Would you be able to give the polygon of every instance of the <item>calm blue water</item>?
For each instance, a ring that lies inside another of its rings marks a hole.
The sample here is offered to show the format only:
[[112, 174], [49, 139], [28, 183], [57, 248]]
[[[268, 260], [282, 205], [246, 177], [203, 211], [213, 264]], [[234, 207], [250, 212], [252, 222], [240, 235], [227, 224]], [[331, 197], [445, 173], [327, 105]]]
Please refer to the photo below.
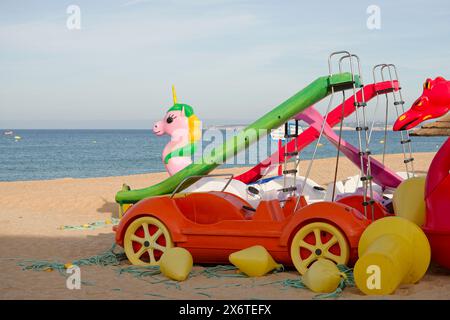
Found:
[[[92, 177], [125, 175], [164, 171], [164, 167], [161, 161], [161, 152], [164, 146], [168, 141], [168, 136], [157, 137], [149, 130], [14, 130], [14, 135], [2, 135], [5, 130], [1, 130], [0, 143], [0, 181], [8, 181], [50, 179], [68, 177]], [[436, 137], [413, 137], [413, 151], [422, 152], [436, 151], [446, 138]], [[387, 153], [401, 153], [398, 133], [390, 132], [388, 138]], [[318, 150], [317, 158], [333, 157], [336, 155], [336, 149], [323, 138], [321, 142], [325, 145]], [[383, 132], [374, 131], [371, 148], [373, 153], [381, 153], [383, 145], [378, 142], [383, 139]], [[343, 136], [347, 141], [356, 145], [357, 139], [355, 132], [351, 131], [344, 131]], [[302, 158], [310, 158], [313, 149], [312, 145], [303, 151]], [[276, 143], [271, 143], [270, 138], [268, 143], [272, 150], [276, 150]], [[16, 135], [23, 138], [18, 141], [14, 140]], [[204, 141], [204, 148], [209, 144]], [[224, 167], [237, 165], [224, 165]]]

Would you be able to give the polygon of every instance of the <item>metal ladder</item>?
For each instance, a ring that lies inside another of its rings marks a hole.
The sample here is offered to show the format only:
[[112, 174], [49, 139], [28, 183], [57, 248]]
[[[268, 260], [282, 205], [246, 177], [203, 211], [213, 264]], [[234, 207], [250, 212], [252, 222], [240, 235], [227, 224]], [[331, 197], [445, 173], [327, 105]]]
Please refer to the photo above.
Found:
[[[297, 143], [295, 143], [295, 147], [294, 151], [288, 152], [288, 145], [291, 140], [297, 138], [299, 134], [299, 120], [295, 120], [295, 133], [291, 133], [290, 130], [289, 122], [286, 122], [284, 127], [285, 131], [284, 157], [282, 175], [283, 173], [283, 187], [277, 191], [287, 194], [286, 198], [279, 201], [284, 202], [291, 197], [295, 196], [297, 191], [297, 174], [300, 162], [299, 152], [297, 148]], [[292, 184], [289, 184], [289, 177], [292, 177]]]
[[[401, 138], [400, 143], [402, 147], [403, 155], [403, 160], [408, 178], [415, 176], [414, 161], [413, 153], [412, 148], [412, 141], [409, 134], [409, 131], [405, 130], [406, 131], [400, 131], [400, 136]], [[393, 64], [380, 64], [373, 67], [373, 72], [374, 82], [376, 81], [375, 70], [380, 67], [380, 73], [382, 81], [385, 81], [384, 73], [384, 69], [388, 69], [389, 80], [394, 88], [394, 81], [397, 81], [400, 85], [400, 83], [396, 66]], [[396, 112], [397, 118], [405, 112], [404, 106], [405, 102], [402, 96], [402, 89], [399, 85], [398, 91], [392, 90], [393, 103]], [[386, 91], [385, 95], [386, 103], [386, 122], [388, 117], [388, 111], [389, 101], [388, 94]], [[385, 151], [387, 142], [385, 138], [383, 157], [383, 163], [384, 165]], [[395, 78], [392, 76], [394, 72]], [[378, 92], [377, 94], [377, 100], [378, 98]]]
[[[356, 126], [355, 130], [357, 132], [360, 163], [360, 177], [363, 187], [363, 202], [364, 214], [366, 218], [368, 217], [367, 206], [370, 206], [372, 220], [374, 220], [374, 209], [373, 190], [371, 170], [371, 152], [369, 146], [369, 128], [367, 124], [365, 107], [367, 106], [365, 99], [360, 60], [358, 55], [348, 53], [339, 59], [339, 72], [342, 73], [342, 64], [344, 60], [348, 60], [353, 80], [355, 77], [355, 72], [354, 59], [356, 63], [358, 75], [361, 85], [361, 101], [358, 101], [357, 96], [357, 90], [355, 81], [353, 81], [352, 91], [354, 99]], [[341, 137], [342, 126], [344, 119], [342, 118], [340, 125], [340, 135]], [[342, 90], [343, 98], [343, 105], [345, 101], [345, 92]], [[329, 73], [332, 74], [331, 63], [329, 63]], [[335, 185], [333, 187], [333, 196], [332, 200], [334, 201]], [[364, 162], [365, 158], [367, 159], [365, 165]]]

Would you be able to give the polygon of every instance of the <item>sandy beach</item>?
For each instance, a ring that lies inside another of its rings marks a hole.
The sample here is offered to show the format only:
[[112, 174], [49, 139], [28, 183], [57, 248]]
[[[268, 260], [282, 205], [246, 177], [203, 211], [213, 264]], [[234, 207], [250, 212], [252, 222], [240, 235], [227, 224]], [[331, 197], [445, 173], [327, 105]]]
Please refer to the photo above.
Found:
[[[56, 271], [48, 272], [23, 271], [17, 264], [26, 259], [40, 260], [44, 259], [65, 263], [99, 254], [111, 248], [114, 241], [114, 234], [110, 225], [94, 230], [62, 230], [58, 228], [63, 225], [82, 225], [91, 222], [117, 218], [119, 209], [114, 201], [115, 193], [125, 181], [133, 188], [142, 188], [160, 181], [166, 177], [167, 173], [157, 173], [130, 176], [80, 179], [62, 179], [42, 181], [0, 182], [0, 271], [0, 299], [206, 299], [311, 299], [316, 295], [305, 289], [286, 287], [280, 284], [281, 280], [299, 278], [295, 269], [258, 278], [245, 278], [227, 277], [211, 278], [199, 273], [204, 268], [200, 266], [193, 267], [196, 275], [176, 286], [170, 285], [166, 282], [153, 283], [162, 276], [137, 278], [127, 274], [118, 274], [118, 266], [86, 266], [81, 268], [82, 286], [80, 290], [67, 290], [66, 279]], [[396, 294], [382, 299], [450, 299], [450, 272], [436, 266], [432, 265], [425, 276], [418, 284], [401, 286]], [[314, 163], [311, 178], [320, 184], [324, 185], [332, 181], [335, 159], [320, 159]], [[420, 173], [425, 173], [434, 154], [430, 153], [415, 154], [415, 169]], [[340, 163], [339, 180], [358, 173], [356, 168], [346, 159], [342, 158]], [[388, 166], [398, 171], [404, 171], [402, 155], [388, 155], [386, 159]], [[340, 299], [374, 299], [363, 295], [357, 288], [346, 288]], [[217, 170], [218, 173], [242, 173], [242, 168]], [[301, 163], [301, 172], [305, 172], [308, 161]], [[122, 261], [122, 267], [127, 266], [127, 261]]]

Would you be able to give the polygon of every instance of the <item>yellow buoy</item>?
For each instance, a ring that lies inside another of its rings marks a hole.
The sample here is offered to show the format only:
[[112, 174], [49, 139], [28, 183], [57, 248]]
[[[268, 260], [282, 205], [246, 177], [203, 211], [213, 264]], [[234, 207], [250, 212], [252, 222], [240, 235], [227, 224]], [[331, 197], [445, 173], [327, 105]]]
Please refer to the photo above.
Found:
[[426, 208], [425, 203], [425, 177], [412, 177], [402, 182], [395, 191], [393, 197], [393, 203], [395, 215], [406, 219], [413, 222], [419, 226], [423, 225], [425, 221]]
[[229, 257], [229, 261], [235, 266], [242, 272], [251, 277], [257, 277], [262, 276], [271, 271], [279, 268], [283, 266], [276, 263], [268, 252], [263, 246], [257, 245], [232, 253]]
[[304, 284], [310, 289], [315, 292], [320, 293], [330, 293], [335, 291], [338, 287], [340, 283], [343, 273], [340, 272], [335, 263], [327, 259], [320, 258], [310, 266], [305, 273], [302, 278]]
[[360, 239], [358, 247], [359, 259], [355, 264], [354, 275], [356, 286], [364, 293], [370, 295], [385, 295], [393, 293], [400, 284], [412, 284], [418, 282], [423, 276], [427, 270], [430, 262], [431, 255], [430, 246], [427, 238], [422, 230], [415, 224], [401, 217], [385, 217], [374, 222], [365, 230]]
[[65, 264], [64, 267], [65, 269], [69, 269], [73, 267], [73, 264], [70, 262], [69, 262]]
[[178, 281], [184, 281], [189, 275], [193, 267], [193, 260], [192, 256], [189, 251], [183, 248], [179, 247], [174, 247], [166, 250], [162, 255], [160, 259], [160, 270], [162, 274], [171, 279]]

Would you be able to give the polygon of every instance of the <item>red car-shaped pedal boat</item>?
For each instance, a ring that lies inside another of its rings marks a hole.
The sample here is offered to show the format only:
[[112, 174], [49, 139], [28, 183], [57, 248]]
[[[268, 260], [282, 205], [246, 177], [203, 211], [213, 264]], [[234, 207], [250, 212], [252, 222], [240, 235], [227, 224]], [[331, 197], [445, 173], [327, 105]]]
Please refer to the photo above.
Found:
[[195, 263], [229, 263], [228, 256], [232, 253], [256, 245], [263, 245], [276, 261], [285, 265], [294, 265], [302, 275], [312, 263], [320, 257], [328, 258], [338, 264], [347, 264], [356, 261], [358, 241], [361, 235], [370, 222], [357, 210], [343, 203], [321, 202], [307, 205], [302, 196], [294, 213], [297, 197], [289, 198], [282, 207], [279, 200], [261, 200], [257, 208], [253, 208], [248, 202], [233, 194], [223, 191], [183, 193], [153, 197], [142, 200], [130, 207], [126, 212], [116, 228], [116, 243], [123, 247], [130, 262], [135, 265], [157, 265], [162, 254], [167, 248], [178, 246], [187, 249], [192, 255]]

